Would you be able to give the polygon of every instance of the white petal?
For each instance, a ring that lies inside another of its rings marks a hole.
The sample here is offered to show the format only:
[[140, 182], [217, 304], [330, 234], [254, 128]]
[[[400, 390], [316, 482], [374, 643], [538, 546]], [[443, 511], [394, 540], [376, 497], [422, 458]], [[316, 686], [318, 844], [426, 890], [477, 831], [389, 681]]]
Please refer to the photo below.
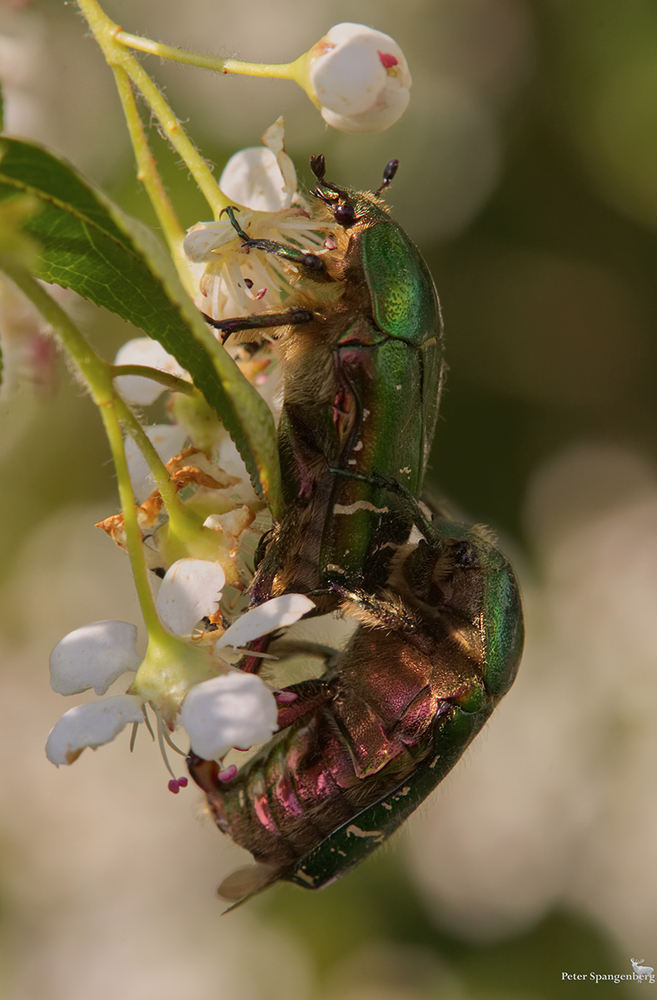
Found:
[[255, 515], [249, 506], [245, 505], [223, 514], [212, 514], [205, 519], [204, 526], [220, 532], [233, 544], [237, 544], [241, 535], [254, 521]]
[[[130, 478], [137, 503], [142, 503], [156, 487], [145, 459], [134, 439], [129, 434], [125, 440], [125, 450]], [[180, 452], [188, 436], [186, 429], [178, 424], [149, 425], [143, 428], [161, 459], [165, 463]]]
[[245, 749], [268, 740], [277, 728], [277, 708], [274, 695], [257, 675], [233, 671], [197, 685], [190, 690], [183, 704], [180, 714], [180, 722], [189, 735], [192, 750], [206, 760], [219, 759], [231, 748]]
[[93, 687], [97, 695], [103, 695], [112, 683], [126, 671], [137, 671], [142, 658], [136, 653], [137, 627], [128, 623], [110, 620], [98, 622], [82, 627], [65, 636], [54, 648], [50, 657], [51, 687], [58, 693], [65, 695], [77, 694]]
[[323, 106], [337, 113], [350, 115], [362, 113], [370, 108], [376, 101], [385, 84], [386, 72], [375, 49], [361, 36], [357, 36], [347, 42], [330, 50], [313, 64], [310, 75], [317, 96]]
[[199, 222], [189, 229], [183, 243], [184, 254], [193, 262], [210, 262], [213, 258], [211, 253], [227, 243], [235, 239], [236, 235], [235, 231], [228, 219], [223, 219], [213, 222]]
[[193, 558], [184, 558], [174, 563], [168, 570], [163, 580], [156, 599], [158, 614], [165, 625], [174, 633], [180, 635], [189, 635], [198, 621], [205, 616], [216, 612], [225, 582], [225, 574], [219, 563]]
[[271, 149], [261, 146], [241, 150], [230, 158], [221, 176], [220, 185], [223, 192], [228, 198], [257, 211], [276, 211], [288, 207], [290, 203], [283, 176], [277, 162], [277, 157]]
[[257, 496], [253, 489], [247, 469], [232, 439], [226, 436], [219, 447], [216, 463], [228, 474], [234, 476], [241, 481], [233, 489], [242, 501], [249, 503], [257, 502]]
[[283, 178], [284, 200], [284, 208], [288, 208], [297, 189], [297, 181], [296, 172], [293, 162], [286, 152], [284, 144], [285, 138], [285, 120], [281, 115], [263, 134], [261, 138], [264, 145], [275, 154], [278, 167]]
[[350, 22], [343, 22], [332, 27], [325, 37], [331, 43], [338, 48], [352, 44], [359, 46], [366, 43], [377, 53], [382, 61], [391, 58], [396, 61], [394, 72], [399, 78], [403, 86], [408, 88], [412, 85], [412, 81], [407, 61], [401, 48], [391, 36], [363, 24]]
[[[181, 377], [187, 374], [174, 357], [168, 353], [158, 341], [147, 337], [133, 339], [122, 346], [116, 354], [114, 365], [143, 365]], [[159, 383], [148, 378], [137, 376], [118, 376], [115, 381], [120, 394], [129, 402], [138, 405], [150, 405], [166, 390]]]
[[143, 722], [142, 701], [138, 696], [124, 695], [117, 695], [75, 707], [67, 712], [56, 724], [49, 734], [46, 745], [46, 755], [51, 762], [57, 766], [73, 763], [85, 747], [95, 748], [111, 741], [130, 723]]
[[370, 109], [359, 115], [340, 115], [326, 108], [322, 109], [321, 113], [324, 120], [332, 127], [344, 132], [363, 133], [367, 132], [372, 133], [385, 130], [397, 121], [406, 109], [410, 100], [410, 94], [408, 90], [403, 88], [397, 88], [392, 91], [385, 91], [383, 97], [374, 105]]
[[270, 600], [248, 611], [229, 627], [216, 644], [215, 649], [226, 645], [241, 647], [250, 641], [279, 628], [292, 625], [315, 607], [315, 603], [303, 594], [287, 594]]

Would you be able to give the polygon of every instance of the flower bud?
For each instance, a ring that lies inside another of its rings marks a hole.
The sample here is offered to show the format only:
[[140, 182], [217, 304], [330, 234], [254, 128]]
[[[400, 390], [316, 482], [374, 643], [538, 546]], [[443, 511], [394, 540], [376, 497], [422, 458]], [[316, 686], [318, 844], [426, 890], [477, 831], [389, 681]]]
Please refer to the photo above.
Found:
[[309, 74], [310, 88], [321, 108], [322, 117], [330, 125], [344, 132], [375, 132], [384, 130], [399, 119], [408, 104], [410, 96], [411, 77], [403, 52], [390, 36], [363, 25], [352, 23], [342, 23], [335, 26], [309, 52]]

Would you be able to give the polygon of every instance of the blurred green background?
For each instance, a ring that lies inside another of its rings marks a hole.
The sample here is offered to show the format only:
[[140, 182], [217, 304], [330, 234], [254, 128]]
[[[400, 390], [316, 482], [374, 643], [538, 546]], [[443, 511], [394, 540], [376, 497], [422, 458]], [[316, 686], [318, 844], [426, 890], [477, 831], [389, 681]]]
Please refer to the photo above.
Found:
[[[15, 998], [184, 998], [401, 1000], [625, 994], [655, 988], [646, 984], [563, 980], [562, 973], [629, 974], [631, 955], [651, 965], [657, 957], [657, 750], [653, 709], [657, 693], [657, 407], [657, 5], [651, 0], [338, 0], [232, 3], [227, 0], [108, 0], [107, 11], [124, 29], [189, 49], [262, 61], [288, 61], [343, 19], [366, 22], [394, 36], [408, 58], [414, 81], [410, 107], [400, 123], [379, 136], [343, 135], [329, 131], [305, 97], [289, 83], [231, 78], [144, 60], [194, 139], [218, 170], [236, 149], [253, 144], [280, 113], [287, 117], [287, 148], [307, 182], [309, 154], [324, 152], [333, 182], [372, 189], [392, 156], [402, 163], [389, 197], [396, 217], [421, 246], [433, 271], [445, 315], [450, 369], [428, 483], [469, 519], [493, 525], [521, 570], [528, 616], [528, 652], [516, 687], [467, 757], [400, 836], [348, 878], [317, 895], [281, 886], [222, 920], [212, 887], [245, 856], [195, 818], [194, 792], [170, 797], [158, 755], [145, 743], [130, 760], [125, 742], [83, 756], [70, 772], [57, 771], [42, 758], [42, 743], [64, 706], [47, 688], [47, 652], [66, 631], [95, 619], [136, 619], [127, 566], [91, 526], [117, 506], [107, 451], [93, 408], [62, 363], [24, 358], [13, 344], [17, 388], [0, 396], [2, 698], [4, 757], [0, 838], [0, 995]], [[53, 146], [133, 213], [154, 221], [137, 181], [110, 75], [73, 4], [0, 2], [0, 79], [5, 93], [7, 131]], [[208, 216], [188, 176], [156, 135], [154, 142], [169, 187], [186, 226]], [[82, 303], [69, 304], [79, 321], [109, 358], [131, 333], [124, 324]]]

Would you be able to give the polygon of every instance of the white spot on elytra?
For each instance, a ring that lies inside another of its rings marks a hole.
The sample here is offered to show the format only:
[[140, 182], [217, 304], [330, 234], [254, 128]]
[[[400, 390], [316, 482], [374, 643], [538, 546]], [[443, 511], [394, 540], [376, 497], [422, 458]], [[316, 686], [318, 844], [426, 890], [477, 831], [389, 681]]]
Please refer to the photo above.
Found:
[[346, 830], [347, 836], [355, 836], [359, 838], [369, 838], [367, 837], [375, 838], [380, 844], [385, 840], [385, 836], [382, 831], [376, 830], [371, 831], [363, 830], [354, 824], [351, 824]]
[[334, 514], [351, 514], [361, 510], [366, 510], [371, 512], [384, 514], [389, 513], [389, 507], [376, 507], [368, 501], [357, 501], [350, 505], [334, 504], [333, 510]]

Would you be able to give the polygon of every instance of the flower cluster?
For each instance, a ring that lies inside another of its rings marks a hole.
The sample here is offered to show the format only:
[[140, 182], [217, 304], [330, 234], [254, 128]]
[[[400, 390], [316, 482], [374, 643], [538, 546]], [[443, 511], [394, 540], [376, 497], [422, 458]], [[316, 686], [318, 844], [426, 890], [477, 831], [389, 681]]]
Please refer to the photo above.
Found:
[[[221, 762], [231, 748], [246, 749], [269, 738], [277, 727], [277, 697], [258, 675], [242, 672], [236, 666], [250, 642], [291, 625], [316, 607], [306, 595], [287, 594], [235, 615], [236, 603], [249, 582], [243, 555], [251, 526], [264, 507], [252, 489], [246, 469], [218, 418], [182, 367], [161, 345], [147, 337], [125, 343], [116, 356], [112, 373], [120, 406], [116, 418], [118, 446], [113, 446], [124, 510], [99, 524], [130, 555], [149, 638], [144, 656], [136, 652], [137, 628], [126, 622], [100, 621], [76, 630], [57, 643], [50, 660], [52, 689], [68, 697], [93, 689], [100, 698], [68, 710], [47, 737], [46, 755], [57, 766], [74, 762], [86, 747], [96, 748], [114, 739], [129, 724], [134, 731], [153, 714], [160, 746], [172, 779], [169, 786], [175, 793], [188, 782], [174, 775], [166, 760], [165, 743], [175, 749], [169, 734], [182, 726], [196, 755]], [[332, 255], [348, 237], [319, 198], [307, 201], [297, 189], [296, 172], [284, 146], [284, 123], [281, 117], [263, 136], [263, 145], [233, 155], [222, 175], [213, 209], [218, 220], [195, 224], [181, 241], [170, 240], [179, 273], [202, 313], [214, 320], [309, 306], [304, 255], [322, 258], [330, 273]], [[389, 36], [357, 24], [339, 24], [287, 69], [320, 109], [326, 122], [344, 131], [378, 131], [397, 120], [408, 103], [411, 79], [403, 53]], [[231, 343], [228, 347], [243, 372], [275, 411], [269, 355], [264, 351], [255, 355]], [[168, 422], [149, 424], [129, 408], [159, 406], [164, 392]], [[340, 281], [324, 283], [321, 295], [338, 298], [343, 292]], [[203, 165], [194, 161], [190, 168], [207, 181]], [[128, 433], [121, 449], [120, 419]], [[294, 695], [279, 692], [282, 703]], [[221, 204], [234, 203], [220, 213]]]
[[[167, 407], [174, 422], [144, 427], [146, 435], [165, 465], [176, 503], [167, 505], [136, 445], [128, 438], [126, 450], [146, 566], [163, 576], [154, 602], [160, 630], [149, 628], [148, 649], [143, 657], [136, 652], [137, 626], [119, 621], [97, 622], [74, 631], [59, 642], [51, 655], [51, 685], [59, 694], [76, 695], [93, 688], [100, 699], [69, 709], [54, 727], [47, 740], [46, 755], [56, 766], [73, 763], [86, 747], [96, 748], [114, 739], [129, 724], [136, 728], [153, 714], [161, 750], [168, 768], [165, 745], [176, 748], [168, 735], [179, 726], [187, 732], [193, 753], [219, 762], [230, 748], [246, 749], [269, 738], [277, 727], [277, 702], [274, 692], [257, 676], [234, 667], [248, 642], [290, 625], [315, 608], [311, 599], [297, 593], [275, 598], [238, 616], [227, 628], [220, 604], [225, 588], [239, 592], [246, 584], [239, 546], [262, 504], [255, 498], [242, 462], [233, 454], [232, 473], [225, 472], [229, 440], [215, 416], [204, 413], [202, 396], [170, 392]], [[306, 209], [290, 207], [296, 192], [296, 174], [283, 146], [282, 120], [264, 134], [265, 147], [235, 154], [221, 179], [249, 214], [249, 225], [261, 234], [318, 251], [324, 241]], [[211, 244], [208, 280], [227, 289], [222, 301], [214, 291], [215, 308], [222, 316], [231, 308], [252, 312], [252, 299], [238, 294], [251, 283], [242, 270], [268, 267], [267, 259], [239, 253], [239, 238], [228, 220], [198, 225], [190, 232], [192, 267], [204, 258], [194, 239]], [[187, 373], [161, 346], [147, 337], [124, 344], [114, 361], [117, 368], [134, 365], [179, 378], [181, 391], [189, 385]], [[154, 404], [167, 389], [161, 382], [141, 374], [118, 374], [114, 382], [126, 401], [142, 408]], [[99, 524], [122, 548], [129, 549], [124, 514], [115, 514]], [[263, 271], [270, 288], [267, 304], [280, 308], [287, 275], [282, 267], [272, 283], [271, 272]], [[264, 390], [262, 375], [269, 361], [246, 360], [241, 368]], [[132, 674], [130, 684], [118, 694], [108, 694], [109, 687]], [[171, 773], [170, 789], [175, 792], [187, 782]]]
[[[153, 707], [159, 739], [168, 741], [168, 733], [179, 721], [190, 738], [191, 749], [204, 758], [220, 760], [231, 747], [246, 749], [269, 738], [278, 726], [275, 695], [258, 676], [232, 669], [230, 661], [247, 642], [293, 623], [314, 608], [314, 602], [302, 595], [284, 595], [248, 611], [229, 627], [205, 631], [194, 640], [192, 630], [203, 619], [216, 615], [225, 579], [218, 563], [186, 558], [169, 567], [155, 601], [161, 621], [168, 627], [171, 642], [140, 656], [136, 650], [137, 626], [121, 621], [100, 621], [75, 630], [59, 642], [50, 656], [51, 687], [62, 695], [75, 695], [93, 688], [100, 699], [68, 710], [51, 731], [45, 748], [49, 760], [58, 766], [75, 762], [85, 747], [95, 748], [114, 739], [129, 724], [137, 725], [147, 720], [146, 705]], [[126, 674], [135, 675], [126, 693], [105, 696], [111, 685]]]
[[[295, 168], [284, 147], [284, 120], [280, 117], [262, 136], [263, 146], [240, 151], [229, 160], [220, 179], [221, 191], [239, 206], [239, 227], [251, 240], [265, 240], [323, 257], [336, 247], [336, 227], [320, 203], [309, 204], [298, 191]], [[224, 216], [216, 222], [200, 222], [190, 229], [183, 243], [183, 252], [200, 290], [196, 302], [201, 311], [215, 319], [277, 311], [282, 307], [294, 309], [302, 275], [299, 267], [274, 254], [252, 254], [228, 217]]]

